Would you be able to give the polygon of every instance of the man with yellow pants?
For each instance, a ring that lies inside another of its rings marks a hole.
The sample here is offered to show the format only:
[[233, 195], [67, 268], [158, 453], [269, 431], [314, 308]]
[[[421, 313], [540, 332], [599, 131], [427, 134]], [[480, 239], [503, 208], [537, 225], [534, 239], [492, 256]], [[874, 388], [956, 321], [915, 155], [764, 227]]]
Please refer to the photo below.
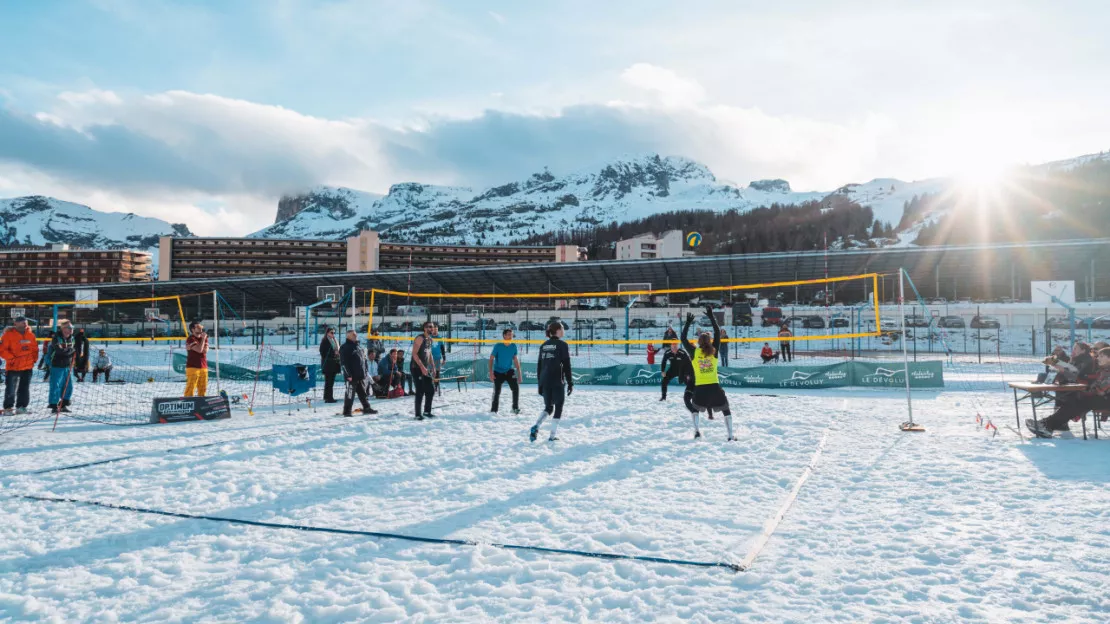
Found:
[[190, 334], [185, 343], [187, 353], [186, 368], [186, 384], [184, 397], [201, 396], [206, 396], [208, 376], [207, 354], [208, 346], [208, 337], [201, 323], [195, 322], [190, 325]]

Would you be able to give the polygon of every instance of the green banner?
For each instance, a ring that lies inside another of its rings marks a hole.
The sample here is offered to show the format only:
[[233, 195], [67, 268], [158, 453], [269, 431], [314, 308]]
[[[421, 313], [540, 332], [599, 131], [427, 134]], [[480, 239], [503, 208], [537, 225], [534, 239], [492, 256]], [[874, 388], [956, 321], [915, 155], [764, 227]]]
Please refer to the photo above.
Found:
[[[719, 369], [720, 384], [727, 387], [774, 388], [896, 387], [905, 387], [905, 368], [901, 363], [849, 361], [823, 366], [790, 366], [782, 365], [741, 368], [723, 367]], [[642, 364], [625, 364], [603, 367], [574, 369], [573, 376], [576, 384], [622, 386], [658, 386], [662, 380], [661, 367]], [[938, 361], [909, 363], [911, 389], [943, 388], [943, 364]], [[446, 363], [441, 374], [445, 376], [466, 376], [471, 380], [488, 381], [488, 360], [465, 360]], [[522, 363], [523, 384], [536, 384], [535, 363]]]

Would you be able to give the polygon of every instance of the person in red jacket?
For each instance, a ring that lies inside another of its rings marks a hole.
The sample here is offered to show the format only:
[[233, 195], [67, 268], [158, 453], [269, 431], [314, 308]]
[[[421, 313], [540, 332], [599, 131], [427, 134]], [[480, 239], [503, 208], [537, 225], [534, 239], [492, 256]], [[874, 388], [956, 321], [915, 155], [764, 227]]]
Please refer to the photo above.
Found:
[[773, 360], [777, 362], [779, 357], [778, 353], [773, 351], [769, 344], [770, 343], [765, 342], [760, 355], [763, 362], [765, 364]]
[[4, 359], [6, 367], [6, 386], [3, 406], [6, 414], [16, 413], [21, 414], [26, 413], [30, 398], [30, 386], [34, 367], [38, 357], [38, 344], [33, 331], [28, 327], [27, 318], [17, 317], [12, 327], [8, 328], [0, 337], [0, 358]]
[[646, 348], [647, 354], [647, 362], [650, 366], [655, 364], [655, 358], [657, 350], [653, 344], [648, 344]]

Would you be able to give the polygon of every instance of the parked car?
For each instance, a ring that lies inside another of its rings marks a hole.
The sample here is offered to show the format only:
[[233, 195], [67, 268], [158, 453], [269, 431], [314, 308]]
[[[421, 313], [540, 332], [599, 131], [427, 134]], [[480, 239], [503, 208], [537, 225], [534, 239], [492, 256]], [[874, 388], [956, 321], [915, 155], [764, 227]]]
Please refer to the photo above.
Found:
[[560, 323], [565, 331], [570, 331], [570, 325], [564, 320], [558, 317], [550, 317], [547, 322], [549, 324], [556, 321]]
[[1092, 320], [1091, 327], [1093, 329], [1110, 329], [1110, 317], [1099, 317]]
[[962, 317], [956, 316], [943, 316], [938, 321], [938, 327], [949, 328], [965, 328], [965, 323]]
[[884, 332], [897, 332], [902, 330], [897, 321], [889, 319], [885, 319], [880, 321], [880, 330]]
[[762, 315], [762, 326], [765, 327], [782, 324], [783, 314], [781, 308], [770, 306], [763, 308]]
[[629, 321], [629, 327], [635, 329], [650, 328], [655, 327], [655, 323], [652, 319], [634, 318]]
[[973, 317], [970, 323], [970, 328], [981, 329], [1000, 329], [1001, 325], [999, 320], [997, 318], [989, 316], [978, 316]]
[[525, 320], [520, 322], [518, 327], [520, 331], [544, 331], [544, 324], [537, 321]]
[[[1052, 329], [1070, 329], [1071, 325], [1068, 317], [1053, 317], [1048, 319], [1046, 326]], [[1077, 317], [1075, 320], [1075, 329], [1086, 329], [1086, 320]]]
[[830, 327], [835, 328], [846, 328], [850, 327], [850, 322], [848, 318], [838, 316], [831, 319]]
[[802, 327], [808, 329], [822, 329], [826, 327], [825, 320], [819, 316], [808, 316], [803, 319]]
[[574, 320], [573, 325], [574, 329], [588, 329], [594, 326], [594, 320], [586, 318], [580, 318]]
[[946, 298], [939, 297], [931, 299], [928, 303], [932, 305], [945, 305], [948, 303]]
[[733, 326], [752, 326], [753, 320], [752, 306], [748, 303], [735, 303], [732, 307], [733, 313], [732, 322]]
[[496, 328], [499, 332], [508, 329], [516, 331], [517, 327], [515, 323], [511, 321], [503, 321], [498, 323]]
[[917, 315], [910, 315], [905, 317], [905, 325], [908, 327], [922, 328], [930, 326], [930, 319]]
[[783, 319], [782, 324], [792, 327], [803, 324], [806, 317], [798, 316], [792, 316]]
[[616, 330], [616, 324], [612, 318], [599, 318], [594, 325], [596, 329], [603, 330]]

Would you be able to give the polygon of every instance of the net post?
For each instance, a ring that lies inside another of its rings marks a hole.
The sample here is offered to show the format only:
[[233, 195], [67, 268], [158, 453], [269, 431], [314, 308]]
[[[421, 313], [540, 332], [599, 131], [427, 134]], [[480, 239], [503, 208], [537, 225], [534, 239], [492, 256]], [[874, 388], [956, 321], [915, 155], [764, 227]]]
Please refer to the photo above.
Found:
[[905, 385], [908, 415], [907, 425], [913, 426], [912, 401], [910, 387], [910, 378], [908, 352], [906, 342], [906, 327], [904, 301], [905, 297], [904, 286], [904, 269], [899, 267], [899, 310], [901, 318], [900, 324], [902, 331], [902, 343], [904, 370]]
[[217, 394], [221, 391], [220, 380], [220, 343], [219, 320], [218, 293], [215, 289], [213, 291], [214, 329], [216, 336], [215, 344], [216, 346], [216, 380]]

